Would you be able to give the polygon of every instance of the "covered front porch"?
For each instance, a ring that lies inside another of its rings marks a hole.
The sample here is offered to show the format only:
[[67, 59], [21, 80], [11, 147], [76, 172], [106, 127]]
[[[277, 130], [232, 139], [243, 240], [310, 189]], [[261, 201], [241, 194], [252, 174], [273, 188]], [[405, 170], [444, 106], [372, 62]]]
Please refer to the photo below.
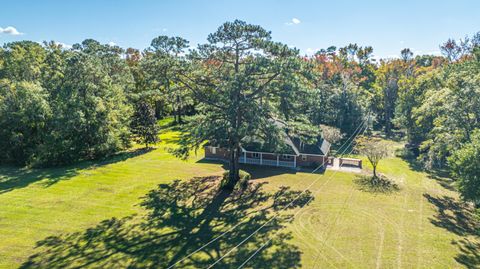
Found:
[[263, 152], [259, 152], [243, 150], [242, 154], [239, 158], [239, 162], [245, 164], [272, 166], [280, 167], [295, 168], [297, 167], [297, 156], [290, 154], [279, 154]]

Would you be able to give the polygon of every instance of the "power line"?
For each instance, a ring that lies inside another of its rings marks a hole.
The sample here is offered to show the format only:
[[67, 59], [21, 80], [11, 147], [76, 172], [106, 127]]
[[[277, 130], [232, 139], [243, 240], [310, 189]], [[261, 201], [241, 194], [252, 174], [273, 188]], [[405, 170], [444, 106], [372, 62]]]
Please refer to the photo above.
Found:
[[[269, 223], [275, 219], [280, 215], [278, 214], [277, 214], [269, 220], [248, 236], [238, 244], [223, 255], [208, 267], [206, 268], [211, 268], [232, 252], [235, 250], [254, 235]], [[320, 179], [320, 177], [314, 181], [293, 200], [290, 203], [282, 208], [286, 208], [290, 206], [294, 202], [304, 193]], [[361, 126], [365, 125], [366, 121], [368, 120], [368, 116], [360, 125]], [[353, 141], [353, 138], [348, 144], [350, 145]], [[365, 129], [363, 132], [369, 127], [367, 125]], [[350, 139], [354, 136], [353, 135], [348, 138]], [[313, 195], [309, 200], [313, 199]], [[267, 242], [271, 241], [271, 239], [270, 238]], [[254, 254], [258, 253], [258, 251], [257, 250]], [[293, 216], [292, 217], [296, 216], [296, 214]], [[355, 130], [359, 130], [358, 128]], [[331, 179], [332, 175], [329, 179]], [[325, 162], [324, 160], [323, 165]], [[300, 212], [299, 210], [297, 213]], [[334, 174], [336, 173], [335, 171]]]
[[[270, 243], [273, 237], [272, 237], [265, 243], [261, 246], [250, 256], [236, 269], [244, 268], [242, 267], [249, 261], [266, 246]], [[301, 208], [300, 208], [294, 215], [289, 218], [292, 219], [300, 213], [304, 208], [305, 207]], [[337, 170], [338, 171], [334, 171], [332, 175], [329, 177], [327, 182], [331, 179], [332, 179], [334, 175], [339, 171]], [[308, 203], [312, 200], [314, 196], [313, 196], [306, 202]], [[275, 234], [275, 235], [279, 233], [280, 231], [279, 229]], [[368, 127], [368, 126], [363, 130], [362, 134]], [[350, 153], [354, 150], [352, 148], [349, 153]]]
[[[170, 269], [197, 253], [203, 249], [216, 241], [221, 238], [235, 229], [240, 225], [244, 223], [244, 221], [240, 221], [240, 222], [218, 236], [212, 239], [208, 242], [195, 250], [181, 259], [177, 261], [168, 267], [167, 269]], [[367, 117], [366, 119], [362, 121], [352, 134], [340, 147], [341, 148], [347, 144], [347, 143], [353, 136], [362, 126], [366, 124], [366, 123], [368, 119]], [[307, 190], [321, 178], [319, 178], [316, 180], [307, 187], [303, 192], [299, 194], [299, 196], [289, 204], [286, 206], [290, 206], [297, 199]], [[315, 169], [310, 173], [314, 173], [323, 166], [325, 165], [325, 159], [324, 159], [321, 165], [320, 165]]]

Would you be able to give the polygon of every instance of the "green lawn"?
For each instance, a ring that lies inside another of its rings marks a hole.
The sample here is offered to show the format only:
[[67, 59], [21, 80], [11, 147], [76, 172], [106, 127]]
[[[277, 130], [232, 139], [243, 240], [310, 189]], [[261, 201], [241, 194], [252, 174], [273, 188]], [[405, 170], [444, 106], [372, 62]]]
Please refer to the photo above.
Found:
[[[295, 173], [291, 171], [269, 168], [246, 167], [253, 175], [255, 183], [245, 191], [228, 194], [216, 191], [220, 180], [214, 177], [188, 181], [195, 176], [219, 175], [223, 169], [220, 164], [199, 161], [202, 153], [186, 162], [173, 158], [164, 147], [175, 142], [176, 132], [168, 132], [162, 135], [163, 141], [154, 151], [125, 153], [107, 161], [58, 169], [22, 170], [9, 167], [0, 167], [0, 267], [13, 268], [21, 266], [31, 268], [99, 267], [116, 268], [127, 267], [156, 268], [171, 264], [229, 229], [234, 229], [189, 258], [178, 264], [178, 268], [205, 267], [237, 245], [253, 232], [259, 231], [217, 264], [219, 268], [236, 268], [258, 248], [268, 241], [264, 249], [246, 264], [246, 268], [281, 268], [298, 267], [313, 268], [460, 268], [469, 265], [475, 268], [479, 263], [478, 244], [474, 235], [476, 226], [471, 213], [458, 202], [457, 195], [445, 182], [430, 178], [426, 174], [412, 170], [406, 162], [396, 157], [380, 162], [379, 170], [397, 182], [401, 191], [385, 194], [362, 191], [354, 182], [355, 174], [328, 171], [324, 174]], [[288, 209], [283, 208], [313, 181], [311, 193], [306, 193]], [[279, 216], [260, 229], [274, 215]], [[176, 178], [182, 180], [171, 185]]]

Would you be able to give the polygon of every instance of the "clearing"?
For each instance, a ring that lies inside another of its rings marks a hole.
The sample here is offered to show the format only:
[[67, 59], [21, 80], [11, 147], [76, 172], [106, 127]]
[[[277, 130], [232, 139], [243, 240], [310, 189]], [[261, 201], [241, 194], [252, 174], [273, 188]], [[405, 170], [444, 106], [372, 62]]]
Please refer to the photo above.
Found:
[[[316, 268], [444, 268], [476, 267], [479, 263], [479, 249], [475, 233], [476, 227], [471, 211], [458, 201], [458, 194], [445, 182], [413, 169], [408, 163], [398, 158], [390, 158], [380, 163], [379, 170], [397, 183], [401, 190], [390, 193], [374, 193], [363, 191], [354, 183], [356, 174], [329, 170], [324, 174], [311, 174], [266, 167], [245, 167], [252, 174], [255, 183], [243, 193], [225, 194], [214, 191], [219, 181], [214, 177], [187, 181], [194, 176], [220, 175], [223, 165], [200, 161], [203, 152], [185, 162], [170, 155], [165, 148], [174, 144], [178, 133], [171, 131], [162, 134], [162, 141], [155, 150], [125, 153], [103, 162], [89, 163], [64, 168], [31, 170], [0, 166], [0, 268], [12, 268], [21, 266], [25, 268], [104, 267], [164, 267], [175, 262], [229, 229], [233, 230], [188, 259], [178, 264], [178, 268], [195, 267], [204, 268], [228, 252], [269, 220], [274, 214], [279, 216], [264, 227], [237, 249], [217, 264], [216, 268], [237, 268], [258, 248], [268, 242], [264, 249], [245, 264], [246, 268], [289, 268], [293, 267]], [[282, 208], [315, 180], [311, 190], [288, 210]], [[181, 180], [172, 185], [175, 179]]]

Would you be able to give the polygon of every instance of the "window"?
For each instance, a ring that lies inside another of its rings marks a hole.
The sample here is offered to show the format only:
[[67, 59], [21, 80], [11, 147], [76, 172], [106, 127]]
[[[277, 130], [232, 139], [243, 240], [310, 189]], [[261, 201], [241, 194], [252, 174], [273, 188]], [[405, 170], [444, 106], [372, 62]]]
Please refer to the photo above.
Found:
[[212, 154], [216, 154], [216, 147], [211, 147], [211, 152]]
[[283, 160], [290, 160], [294, 158], [292, 157], [294, 156], [290, 155], [283, 154], [282, 157]]
[[307, 159], [307, 155], [302, 155], [302, 161], [306, 161]]
[[260, 157], [260, 153], [254, 152], [252, 154], [252, 158], [256, 158], [259, 159]]

